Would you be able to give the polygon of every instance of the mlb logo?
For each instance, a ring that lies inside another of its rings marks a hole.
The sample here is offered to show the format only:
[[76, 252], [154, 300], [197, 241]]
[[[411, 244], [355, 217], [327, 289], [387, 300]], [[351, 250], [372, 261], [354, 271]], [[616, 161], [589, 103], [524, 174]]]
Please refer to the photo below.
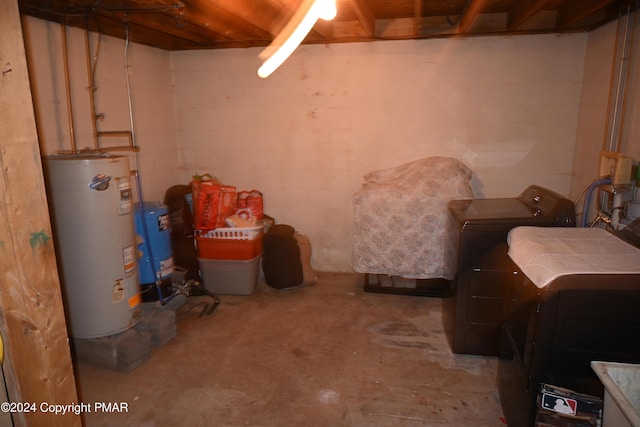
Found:
[[577, 400], [565, 397], [550, 393], [545, 392], [542, 396], [542, 407], [545, 409], [566, 415], [575, 416], [577, 411]]

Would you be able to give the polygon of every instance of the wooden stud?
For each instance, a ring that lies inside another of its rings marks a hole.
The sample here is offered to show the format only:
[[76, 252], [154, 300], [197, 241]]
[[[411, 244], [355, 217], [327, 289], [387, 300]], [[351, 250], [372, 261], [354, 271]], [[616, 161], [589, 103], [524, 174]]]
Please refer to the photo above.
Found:
[[0, 329], [4, 343], [5, 358], [2, 366], [10, 401], [34, 404], [33, 411], [13, 414], [14, 425], [45, 426], [81, 426], [81, 417], [72, 412], [62, 415], [44, 411], [40, 405], [77, 403], [78, 399], [64, 314], [60, 284], [57, 268], [46, 196], [19, 11], [17, 0], [0, 1], [0, 26], [2, 33], [0, 40], [0, 155], [0, 275]]

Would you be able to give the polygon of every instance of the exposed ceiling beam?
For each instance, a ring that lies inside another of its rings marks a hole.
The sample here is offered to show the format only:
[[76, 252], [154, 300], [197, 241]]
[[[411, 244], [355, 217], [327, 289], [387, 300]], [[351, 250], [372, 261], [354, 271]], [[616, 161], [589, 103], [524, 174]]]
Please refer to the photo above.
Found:
[[[212, 36], [211, 31], [205, 29], [194, 25], [174, 17], [158, 14], [141, 16], [140, 14], [127, 14], [123, 12], [114, 12], [109, 15], [113, 18], [119, 18], [123, 26], [127, 23], [138, 25], [143, 28], [155, 31], [159, 34], [167, 33], [166, 34], [205, 45], [210, 42]], [[94, 14], [87, 17], [89, 21], [97, 17], [98, 14]], [[224, 38], [221, 34], [219, 37]]]
[[491, 2], [491, 0], [470, 0], [463, 11], [457, 27], [457, 33], [462, 34], [467, 33], [469, 29], [479, 14], [481, 14], [488, 6]]
[[[271, 33], [246, 21], [231, 13], [226, 8], [210, 2], [193, 2], [190, 6], [186, 8], [184, 15], [184, 19], [206, 29], [222, 35], [231, 39], [238, 39], [249, 38], [255, 40], [260, 40], [269, 41], [272, 37]], [[239, 25], [240, 20], [245, 25]]]
[[418, 35], [421, 34], [422, 28], [423, 3], [423, 1], [421, 0], [414, 0], [414, 35]]
[[591, 15], [607, 7], [616, 1], [614, 0], [580, 0], [582, 1], [568, 3], [566, 6], [559, 9], [559, 14], [557, 26], [561, 28], [570, 28], [578, 24], [583, 20], [587, 18]]
[[[302, 43], [336, 43], [364, 41], [458, 36], [467, 35], [524, 34], [590, 30], [618, 18], [621, 9], [636, 5], [637, 0], [336, 0], [338, 13], [335, 19], [330, 22], [319, 20]], [[75, 27], [86, 28], [85, 18], [92, 20], [91, 30], [121, 38], [125, 32], [123, 23], [127, 22], [131, 40], [168, 50], [267, 46], [276, 38], [300, 6], [303, 0], [18, 0], [21, 13]]]
[[521, 26], [537, 13], [545, 8], [549, 4], [550, 0], [517, 0], [514, 7], [509, 14], [509, 17], [507, 25], [509, 31], [515, 30]]
[[206, 2], [222, 10], [249, 24], [274, 37], [278, 34], [281, 29], [275, 26], [281, 16], [291, 16], [294, 11], [284, 10], [271, 6], [270, 2], [266, 1], [257, 2], [254, 0], [210, 0]]
[[375, 37], [375, 18], [373, 12], [365, 0], [349, 0], [349, 3], [358, 21], [364, 30], [365, 36], [370, 37]]

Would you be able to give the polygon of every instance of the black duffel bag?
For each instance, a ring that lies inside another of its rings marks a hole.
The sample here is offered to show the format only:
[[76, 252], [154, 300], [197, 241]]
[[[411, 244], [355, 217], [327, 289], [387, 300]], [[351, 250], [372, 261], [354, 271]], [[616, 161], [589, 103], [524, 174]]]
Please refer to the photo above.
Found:
[[295, 229], [289, 225], [279, 224], [271, 226], [263, 238], [263, 244], [262, 267], [267, 285], [277, 289], [284, 289], [299, 286], [303, 284], [303, 271], [298, 244], [294, 236]]

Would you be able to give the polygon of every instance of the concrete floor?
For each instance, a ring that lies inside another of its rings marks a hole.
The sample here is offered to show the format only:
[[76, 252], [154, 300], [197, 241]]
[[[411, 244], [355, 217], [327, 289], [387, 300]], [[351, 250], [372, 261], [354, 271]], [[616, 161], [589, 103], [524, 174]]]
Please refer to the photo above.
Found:
[[221, 303], [211, 316], [198, 317], [200, 306], [195, 305], [202, 297], [192, 297], [178, 310], [177, 336], [152, 352], [150, 360], [131, 372], [126, 373], [100, 368], [81, 361], [75, 365], [81, 402], [127, 402], [127, 413], [84, 413], [85, 426], [329, 426], [504, 426], [496, 382], [497, 359], [452, 354], [449, 343], [451, 328], [451, 299], [366, 293], [362, 289], [362, 275], [320, 273], [318, 284], [287, 291], [272, 289], [262, 282], [251, 296], [220, 296]]

